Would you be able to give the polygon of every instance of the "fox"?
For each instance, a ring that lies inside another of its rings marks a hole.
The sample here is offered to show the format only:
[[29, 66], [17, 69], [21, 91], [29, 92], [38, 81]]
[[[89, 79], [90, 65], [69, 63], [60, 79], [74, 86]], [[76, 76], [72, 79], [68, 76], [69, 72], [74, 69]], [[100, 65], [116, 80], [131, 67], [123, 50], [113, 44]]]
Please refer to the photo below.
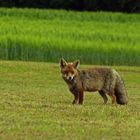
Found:
[[109, 67], [96, 67], [84, 69], [79, 69], [78, 66], [80, 62], [79, 60], [76, 60], [72, 62], [65, 62], [67, 61], [63, 59], [65, 58], [61, 58], [60, 61], [60, 69], [62, 77], [62, 78], [66, 83], [67, 84], [70, 91], [74, 96], [74, 101], [73, 99], [72, 104], [77, 104], [79, 101], [79, 104], [83, 104], [84, 96], [84, 91], [93, 92], [98, 92], [101, 96], [103, 99], [103, 104], [107, 104], [108, 98], [107, 96], [109, 95], [110, 96], [112, 100], [112, 104], [115, 104], [126, 105], [128, 102], [127, 92], [125, 87], [124, 82], [122, 78], [118, 72], [116, 70]]

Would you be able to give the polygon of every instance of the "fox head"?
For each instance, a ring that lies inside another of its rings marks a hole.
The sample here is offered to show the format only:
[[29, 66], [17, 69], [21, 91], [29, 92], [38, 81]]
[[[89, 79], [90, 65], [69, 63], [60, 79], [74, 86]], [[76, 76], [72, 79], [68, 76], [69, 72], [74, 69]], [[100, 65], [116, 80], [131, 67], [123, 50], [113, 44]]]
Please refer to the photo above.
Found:
[[77, 71], [77, 67], [79, 63], [79, 60], [73, 61], [75, 62], [67, 63], [62, 57], [60, 60], [60, 66], [63, 79], [67, 81], [71, 81], [77, 76], [78, 72]]

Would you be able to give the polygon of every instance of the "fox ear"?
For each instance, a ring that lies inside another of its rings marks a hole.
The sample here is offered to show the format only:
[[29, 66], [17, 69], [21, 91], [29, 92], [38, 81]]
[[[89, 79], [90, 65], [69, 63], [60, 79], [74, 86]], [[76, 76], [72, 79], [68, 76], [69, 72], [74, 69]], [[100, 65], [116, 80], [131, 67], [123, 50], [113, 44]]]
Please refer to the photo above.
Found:
[[73, 62], [73, 64], [74, 68], [78, 68], [77, 67], [80, 62], [81, 61], [77, 60]]
[[63, 68], [67, 65], [67, 63], [62, 57], [60, 60], [60, 67]]

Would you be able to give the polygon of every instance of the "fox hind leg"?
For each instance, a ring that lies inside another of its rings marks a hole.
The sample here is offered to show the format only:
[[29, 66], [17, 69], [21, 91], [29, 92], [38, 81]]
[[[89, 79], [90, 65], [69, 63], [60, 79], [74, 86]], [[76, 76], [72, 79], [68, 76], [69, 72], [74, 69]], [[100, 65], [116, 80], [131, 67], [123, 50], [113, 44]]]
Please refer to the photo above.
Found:
[[104, 104], [106, 104], [108, 100], [108, 99], [105, 92], [101, 90], [100, 92], [99, 90], [99, 93], [102, 97], [104, 101]]
[[115, 95], [111, 95], [112, 99], [112, 104], [116, 104], [116, 96]]
[[108, 95], [110, 96], [112, 100], [112, 104], [116, 104], [117, 102], [116, 103], [116, 98], [114, 90], [112, 90]]

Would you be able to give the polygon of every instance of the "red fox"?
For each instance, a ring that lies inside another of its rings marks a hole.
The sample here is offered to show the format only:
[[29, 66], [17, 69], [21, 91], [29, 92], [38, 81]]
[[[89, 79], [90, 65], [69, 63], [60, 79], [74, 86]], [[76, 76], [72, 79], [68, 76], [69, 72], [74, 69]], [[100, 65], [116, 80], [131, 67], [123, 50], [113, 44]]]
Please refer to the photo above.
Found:
[[127, 95], [123, 80], [122, 79], [118, 73], [113, 69], [109, 68], [97, 67], [84, 70], [78, 69], [77, 67], [79, 63], [79, 60], [77, 60], [71, 63], [67, 63], [63, 58], [61, 58], [60, 63], [60, 65], [62, 77], [67, 84], [70, 90], [74, 96], [74, 99], [72, 103], [75, 104], [79, 101], [79, 104], [83, 104], [83, 96], [84, 96], [83, 92], [86, 91], [92, 92], [97, 91], [99, 92], [103, 99], [105, 104], [107, 103], [108, 99], [106, 95], [108, 94], [112, 99], [112, 104], [117, 103], [121, 105], [124, 105], [128, 103]]

